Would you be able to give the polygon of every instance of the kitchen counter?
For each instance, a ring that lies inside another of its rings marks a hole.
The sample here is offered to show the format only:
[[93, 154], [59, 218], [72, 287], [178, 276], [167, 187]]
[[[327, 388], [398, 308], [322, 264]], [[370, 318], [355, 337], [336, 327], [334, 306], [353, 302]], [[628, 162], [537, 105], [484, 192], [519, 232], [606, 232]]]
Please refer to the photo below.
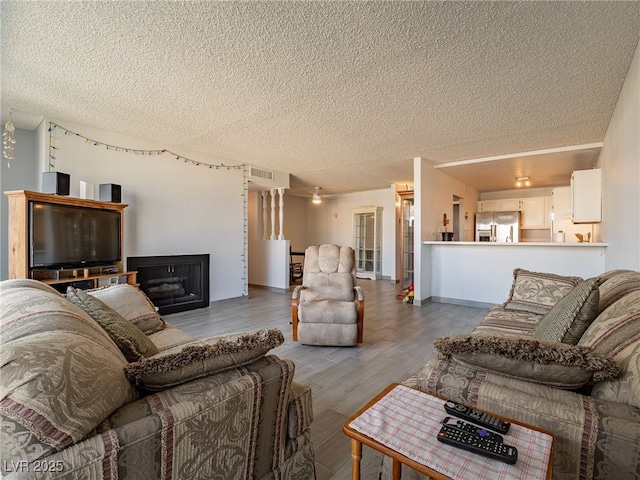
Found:
[[533, 271], [578, 276], [586, 279], [604, 273], [604, 254], [608, 243], [502, 242], [464, 242], [424, 241], [420, 253], [422, 269], [415, 285], [420, 300], [416, 303], [429, 299], [443, 302], [479, 306], [486, 306], [503, 303], [508, 297], [513, 278], [513, 269], [520, 268]]
[[556, 247], [607, 247], [609, 243], [593, 242], [586, 242], [582, 243], [574, 242], [460, 242], [454, 241], [450, 242], [440, 241], [424, 241], [423, 245], [442, 245], [453, 246], [457, 245], [459, 246], [463, 245], [468, 246], [487, 246], [518, 247], [523, 246], [528, 247], [533, 246]]

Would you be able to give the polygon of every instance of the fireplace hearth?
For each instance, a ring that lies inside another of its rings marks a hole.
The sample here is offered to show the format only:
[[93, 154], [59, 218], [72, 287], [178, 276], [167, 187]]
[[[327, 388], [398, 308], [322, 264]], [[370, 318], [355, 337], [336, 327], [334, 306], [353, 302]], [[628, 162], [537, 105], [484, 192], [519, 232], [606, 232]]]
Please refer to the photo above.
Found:
[[160, 315], [208, 307], [209, 303], [209, 254], [201, 254], [197, 255], [186, 255], [127, 257], [127, 271], [137, 271], [137, 280], [141, 289], [159, 310]]

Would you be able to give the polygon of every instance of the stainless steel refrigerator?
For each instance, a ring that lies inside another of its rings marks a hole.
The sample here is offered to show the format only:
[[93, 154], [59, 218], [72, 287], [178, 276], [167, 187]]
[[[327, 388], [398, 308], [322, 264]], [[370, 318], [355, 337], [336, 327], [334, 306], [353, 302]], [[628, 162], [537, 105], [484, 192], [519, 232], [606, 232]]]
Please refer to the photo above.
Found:
[[518, 242], [520, 235], [520, 211], [505, 211], [503, 212], [478, 212], [476, 215], [476, 232], [475, 241], [498, 242]]

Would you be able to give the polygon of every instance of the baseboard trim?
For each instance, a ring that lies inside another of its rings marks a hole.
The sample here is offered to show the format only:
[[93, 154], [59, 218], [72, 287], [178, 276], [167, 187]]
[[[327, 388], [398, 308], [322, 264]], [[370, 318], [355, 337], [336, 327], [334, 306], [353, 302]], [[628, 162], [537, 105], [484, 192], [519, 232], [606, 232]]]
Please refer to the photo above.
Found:
[[209, 307], [226, 303], [247, 302], [249, 301], [249, 296], [247, 295], [243, 295], [245, 296], [234, 297], [217, 300], [212, 301], [210, 302]]
[[490, 308], [496, 305], [495, 304], [468, 300], [442, 297], [433, 296], [429, 297], [429, 301], [439, 303], [444, 303], [465, 306], [481, 308]]
[[253, 284], [249, 284], [249, 287], [262, 289], [273, 292], [278, 293], [287, 293], [291, 290], [289, 289], [284, 289], [280, 288], [261, 285]]

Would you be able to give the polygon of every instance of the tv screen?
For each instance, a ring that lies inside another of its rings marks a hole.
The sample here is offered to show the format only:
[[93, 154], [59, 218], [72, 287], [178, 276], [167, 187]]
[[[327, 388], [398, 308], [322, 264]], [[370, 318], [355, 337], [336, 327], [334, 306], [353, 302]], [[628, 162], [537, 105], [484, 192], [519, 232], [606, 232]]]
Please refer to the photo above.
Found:
[[87, 207], [62, 205], [37, 202], [30, 202], [30, 268], [81, 268], [111, 265], [121, 260], [121, 215], [119, 211], [105, 210]]

